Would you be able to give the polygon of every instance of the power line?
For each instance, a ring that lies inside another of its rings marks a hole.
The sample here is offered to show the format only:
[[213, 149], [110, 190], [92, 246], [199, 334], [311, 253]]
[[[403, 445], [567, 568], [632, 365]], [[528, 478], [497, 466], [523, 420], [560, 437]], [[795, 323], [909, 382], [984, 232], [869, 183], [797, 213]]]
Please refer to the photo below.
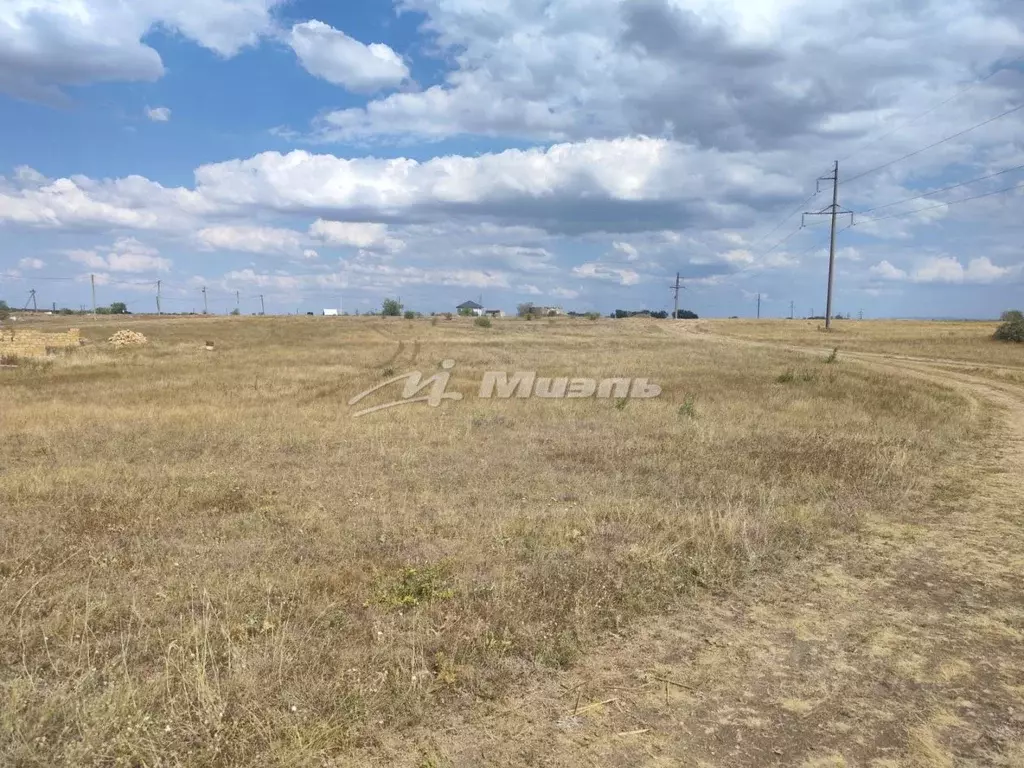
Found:
[[889, 167], [904, 160], [915, 156], [957, 138], [1009, 115], [1024, 109], [1024, 102], [1004, 112], [940, 140], [888, 162], [870, 169], [843, 181], [844, 185]]
[[946, 202], [906, 212], [898, 213], [880, 217], [872, 217], [856, 222], [858, 225], [863, 222], [874, 222], [909, 216], [928, 211], [960, 204], [1013, 191], [1024, 188], [1024, 183], [994, 191], [973, 196], [954, 201]]
[[987, 81], [996, 74], [1024, 60], [1024, 54], [1008, 62], [1005, 66], [995, 69], [987, 75], [970, 83], [943, 101], [914, 117], [898, 125], [889, 131], [875, 138], [864, 143], [849, 154], [839, 160], [841, 164], [866, 148], [898, 132], [904, 128], [933, 113], [942, 107], [958, 98], [975, 87]]
[[928, 197], [937, 194], [955, 189], [1012, 172], [1019, 170], [1024, 169], [1024, 164], [1000, 171], [994, 173], [928, 192], [912, 197], [882, 205], [859, 212], [862, 214], [870, 213], [904, 203]]

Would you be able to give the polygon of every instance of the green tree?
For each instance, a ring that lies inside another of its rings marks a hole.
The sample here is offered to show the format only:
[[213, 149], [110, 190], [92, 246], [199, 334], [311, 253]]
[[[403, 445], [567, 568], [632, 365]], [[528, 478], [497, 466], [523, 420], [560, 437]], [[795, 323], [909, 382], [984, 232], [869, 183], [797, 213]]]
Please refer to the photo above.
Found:
[[1001, 317], [1003, 321], [994, 334], [993, 338], [1001, 341], [1018, 342], [1016, 343], [1024, 342], [1024, 313], [1018, 310], [1012, 310], [1003, 313]]
[[398, 300], [389, 298], [383, 301], [381, 313], [383, 316], [398, 317], [402, 315], [403, 305]]
[[6, 319], [9, 313], [9, 307], [6, 301], [0, 299], [0, 320]]
[[128, 308], [124, 302], [115, 302], [110, 305], [109, 312], [111, 314], [128, 314]]

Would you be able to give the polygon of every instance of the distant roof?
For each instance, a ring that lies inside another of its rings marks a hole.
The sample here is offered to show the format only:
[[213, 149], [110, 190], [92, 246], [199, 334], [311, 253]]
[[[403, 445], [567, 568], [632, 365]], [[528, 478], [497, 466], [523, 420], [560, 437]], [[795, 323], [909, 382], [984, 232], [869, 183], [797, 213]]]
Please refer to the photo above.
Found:
[[456, 309], [483, 309], [482, 305], [479, 304], [473, 301], [466, 301], [456, 307]]

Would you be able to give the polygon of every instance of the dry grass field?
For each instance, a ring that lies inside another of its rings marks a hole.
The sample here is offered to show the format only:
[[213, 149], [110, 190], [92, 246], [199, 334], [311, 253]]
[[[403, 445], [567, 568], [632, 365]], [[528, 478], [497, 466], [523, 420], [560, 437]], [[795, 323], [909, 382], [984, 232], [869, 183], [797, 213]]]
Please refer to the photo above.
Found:
[[[486, 329], [461, 319], [192, 318], [77, 319], [85, 347], [0, 372], [0, 766], [27, 766], [675, 765], [1022, 765], [1024, 677], [1013, 682], [1024, 623], [1015, 573], [1024, 573], [1012, 491], [982, 485], [1018, 456], [1002, 414], [1021, 402], [1014, 389], [934, 363], [854, 357], [856, 351], [1022, 366], [1021, 349], [989, 343], [983, 326], [842, 324], [834, 338], [792, 323], [503, 320]], [[488, 370], [588, 377], [645, 376], [664, 390], [658, 399], [478, 399], [479, 378]], [[349, 398], [402, 372], [437, 372], [442, 359], [456, 360], [451, 388], [465, 397], [434, 408], [418, 404], [353, 418]], [[145, 333], [147, 346], [114, 350], [105, 340], [122, 327]], [[959, 626], [957, 585], [977, 582], [982, 592]], [[837, 361], [781, 346], [842, 347]], [[41, 318], [30, 325], [50, 333], [69, 330], [63, 318]]]

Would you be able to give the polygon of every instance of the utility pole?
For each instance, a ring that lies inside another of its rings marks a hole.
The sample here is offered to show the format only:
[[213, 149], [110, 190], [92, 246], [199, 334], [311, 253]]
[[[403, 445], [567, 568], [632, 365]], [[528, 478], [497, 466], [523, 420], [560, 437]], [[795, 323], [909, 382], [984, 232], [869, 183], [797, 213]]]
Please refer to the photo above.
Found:
[[33, 311], [37, 311], [36, 296], [36, 289], [30, 289], [28, 301], [27, 299], [25, 306], [26, 311], [30, 302], [31, 302], [33, 306]]
[[757, 295], [757, 318], [760, 319], [761, 313], [761, 295], [759, 292]]
[[859, 310], [859, 320], [863, 320], [863, 310]]
[[157, 280], [157, 286], [156, 303], [158, 315], [162, 314], [161, 305], [161, 280]]
[[204, 303], [204, 310], [203, 315], [208, 314], [207, 294], [206, 287], [202, 286], [202, 291]]
[[831, 230], [826, 310], [825, 321], [825, 330], [831, 330], [832, 308], [836, 236], [836, 223], [837, 217], [840, 213], [853, 215], [853, 211], [841, 211], [838, 204], [839, 168], [838, 160], [834, 165], [833, 174], [818, 179], [818, 189], [820, 189], [820, 181], [833, 181], [833, 201], [831, 205], [816, 212], [804, 212], [804, 218], [808, 215], [831, 215]]
[[791, 309], [790, 320], [794, 319], [794, 303], [791, 299]]
[[237, 309], [240, 315], [240, 300], [239, 291], [236, 290], [236, 311]]
[[54, 301], [52, 304], [52, 310], [55, 314], [56, 312], [56, 304]]
[[92, 314], [95, 318], [96, 315], [96, 307], [95, 284], [95, 279], [94, 274], [90, 274], [92, 298], [93, 310]]
[[261, 315], [265, 315], [264, 297], [262, 294], [258, 297], [260, 298], [261, 306]]
[[679, 308], [678, 303], [680, 287], [680, 273], [677, 271], [674, 287], [674, 306], [673, 319], [679, 319]]

